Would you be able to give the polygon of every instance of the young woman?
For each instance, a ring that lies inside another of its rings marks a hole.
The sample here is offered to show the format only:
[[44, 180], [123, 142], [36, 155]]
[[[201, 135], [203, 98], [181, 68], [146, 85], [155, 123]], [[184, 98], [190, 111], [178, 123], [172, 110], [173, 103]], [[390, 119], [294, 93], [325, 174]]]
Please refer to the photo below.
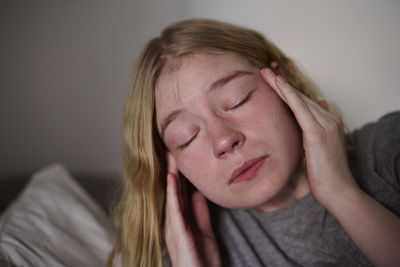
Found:
[[[293, 266], [360, 265], [395, 266], [400, 264], [400, 181], [400, 113], [393, 113], [345, 138], [340, 119], [318, 95], [316, 88], [278, 48], [259, 34], [251, 30], [212, 20], [188, 20], [172, 25], [164, 30], [160, 37], [150, 41], [138, 60], [124, 114], [123, 136], [124, 158], [124, 191], [115, 215], [118, 237], [108, 265], [120, 254], [123, 266], [159, 266], [170, 262], [174, 266]], [[194, 192], [187, 192], [186, 180], [195, 187]]]

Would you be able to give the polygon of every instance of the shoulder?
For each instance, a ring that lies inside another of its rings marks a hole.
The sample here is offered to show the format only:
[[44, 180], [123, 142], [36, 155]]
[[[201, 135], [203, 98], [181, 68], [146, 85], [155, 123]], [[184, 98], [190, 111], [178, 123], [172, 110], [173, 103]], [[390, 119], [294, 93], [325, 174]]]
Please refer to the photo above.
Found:
[[386, 147], [394, 141], [400, 141], [400, 111], [395, 111], [382, 116], [381, 118], [374, 122], [369, 123], [360, 128], [355, 130], [353, 133], [354, 137], [364, 139], [361, 141], [370, 141], [368, 142], [374, 141], [374, 145], [380, 147]]
[[[377, 144], [384, 147], [389, 148], [392, 144], [393, 146], [393, 142], [400, 141], [400, 111], [396, 111], [385, 115], [376, 122], [376, 138], [379, 138]], [[395, 143], [399, 146], [396, 147], [399, 147], [400, 145], [399, 143]]]
[[387, 114], [376, 122], [375, 129], [373, 134], [371, 151], [375, 158], [375, 170], [382, 176], [389, 179], [390, 183], [395, 186], [397, 191], [400, 192], [400, 177], [399, 173], [400, 169], [400, 111]]
[[359, 129], [355, 130], [352, 134], [353, 140], [353, 149], [349, 154], [349, 163], [354, 176], [361, 188], [377, 199], [381, 198], [382, 203], [384, 199], [398, 199], [400, 202], [400, 111], [396, 111], [385, 115], [375, 122], [369, 123]]
[[381, 170], [382, 164], [386, 163], [386, 168], [388, 161], [396, 165], [395, 163], [400, 160], [399, 156], [400, 152], [400, 111], [395, 111], [385, 115], [375, 122], [369, 123], [359, 129], [355, 130], [352, 134], [354, 145], [355, 153], [366, 153], [373, 156], [375, 168], [377, 170]]

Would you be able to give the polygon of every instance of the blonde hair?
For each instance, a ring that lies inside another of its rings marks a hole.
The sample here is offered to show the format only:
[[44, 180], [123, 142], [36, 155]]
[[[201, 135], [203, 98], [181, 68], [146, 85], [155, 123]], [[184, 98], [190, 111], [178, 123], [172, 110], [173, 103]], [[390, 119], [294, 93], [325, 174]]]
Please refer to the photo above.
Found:
[[120, 254], [123, 266], [162, 266], [162, 235], [163, 213], [165, 197], [165, 179], [166, 171], [165, 148], [156, 130], [155, 124], [154, 87], [161, 72], [168, 62], [186, 55], [206, 50], [218, 50], [229, 51], [240, 55], [261, 66], [268, 66], [275, 61], [290, 84], [314, 100], [318, 100], [318, 91], [313, 83], [305, 77], [293, 61], [289, 58], [277, 47], [257, 32], [252, 30], [226, 23], [207, 19], [191, 19], [174, 24], [166, 28], [159, 37], [152, 39], [147, 45], [137, 61], [124, 112], [122, 138], [124, 171], [123, 190], [120, 201], [114, 213], [114, 222], [117, 232], [117, 239], [113, 249], [109, 256], [107, 265], [111, 267], [115, 258]]

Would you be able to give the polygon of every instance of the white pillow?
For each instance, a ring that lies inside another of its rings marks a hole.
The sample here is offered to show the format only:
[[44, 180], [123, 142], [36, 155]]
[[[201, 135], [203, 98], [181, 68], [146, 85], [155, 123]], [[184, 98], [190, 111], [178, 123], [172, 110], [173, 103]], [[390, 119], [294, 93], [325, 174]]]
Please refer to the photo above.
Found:
[[0, 262], [4, 261], [19, 266], [104, 266], [114, 240], [114, 235], [108, 219], [104, 212], [96, 202], [75, 182], [62, 165], [54, 164], [36, 173], [17, 200], [7, 209], [0, 219]]

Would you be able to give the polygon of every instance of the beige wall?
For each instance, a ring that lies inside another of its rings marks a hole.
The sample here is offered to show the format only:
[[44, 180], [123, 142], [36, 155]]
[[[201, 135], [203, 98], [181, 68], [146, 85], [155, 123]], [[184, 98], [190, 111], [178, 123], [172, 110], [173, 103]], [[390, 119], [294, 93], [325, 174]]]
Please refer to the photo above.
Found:
[[400, 108], [400, 90], [396, 80], [400, 73], [400, 38], [398, 31], [400, 24], [400, 1], [367, 1], [363, 0], [343, 1], [296, 1], [186, 0], [140, 1], [118, 0], [114, 1], [98, 0], [63, 1], [59, 0], [1, 0], [0, 8], [0, 177], [9, 174], [31, 172], [50, 162], [59, 161], [75, 172], [119, 173], [120, 163], [119, 135], [122, 109], [134, 61], [141, 48], [148, 39], [157, 34], [166, 25], [177, 20], [193, 17], [208, 17], [236, 23], [251, 27], [263, 32], [299, 63], [321, 88], [327, 97], [339, 105], [350, 128], [358, 127], [368, 121], [376, 119], [388, 111]]

